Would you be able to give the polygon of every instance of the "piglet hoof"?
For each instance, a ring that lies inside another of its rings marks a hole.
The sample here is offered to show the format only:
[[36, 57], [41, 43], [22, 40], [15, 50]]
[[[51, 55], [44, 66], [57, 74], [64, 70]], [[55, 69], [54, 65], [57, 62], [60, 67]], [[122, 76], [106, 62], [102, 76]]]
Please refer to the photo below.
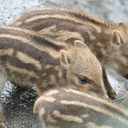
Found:
[[115, 99], [117, 95], [114, 90], [111, 90], [108, 94], [108, 95], [113, 101]]
[[2, 111], [0, 111], [0, 128], [10, 128], [8, 122], [6, 120]]

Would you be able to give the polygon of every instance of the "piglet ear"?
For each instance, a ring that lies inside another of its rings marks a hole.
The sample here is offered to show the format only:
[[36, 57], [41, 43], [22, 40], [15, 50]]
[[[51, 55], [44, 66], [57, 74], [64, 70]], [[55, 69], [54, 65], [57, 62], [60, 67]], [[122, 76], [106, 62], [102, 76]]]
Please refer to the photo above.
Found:
[[66, 68], [71, 62], [70, 58], [67, 56], [65, 50], [61, 50], [60, 53], [60, 63], [62, 67]]
[[112, 37], [111, 39], [112, 43], [116, 45], [117, 46], [118, 46], [122, 45], [121, 38], [121, 37], [118, 31], [117, 30], [113, 30]]
[[87, 47], [83, 42], [79, 40], [75, 40], [74, 43], [75, 47], [77, 47], [84, 48], [82, 47], [86, 48]]
[[118, 22], [117, 26], [120, 27], [124, 28], [122, 29], [127, 29], [128, 26], [126, 22], [121, 21], [119, 22]]

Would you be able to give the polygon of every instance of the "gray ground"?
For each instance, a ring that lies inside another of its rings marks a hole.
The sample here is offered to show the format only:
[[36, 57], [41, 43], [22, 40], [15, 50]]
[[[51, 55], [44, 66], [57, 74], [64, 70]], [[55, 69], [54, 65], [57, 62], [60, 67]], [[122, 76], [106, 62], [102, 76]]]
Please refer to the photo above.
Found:
[[[23, 11], [30, 8], [37, 7], [55, 6], [60, 7], [64, 7], [81, 11], [85, 12], [90, 14], [104, 19], [110, 21], [114, 23], [118, 23], [118, 21], [128, 21], [128, 1], [126, 0], [0, 0], [0, 25], [5, 25], [9, 24], [13, 17]], [[12, 124], [12, 128], [39, 128], [40, 124], [36, 116], [35, 117], [32, 113], [34, 101], [36, 100], [37, 95], [35, 91], [35, 87], [29, 88], [24, 88], [11, 85], [9, 82], [6, 85], [5, 90], [2, 97], [4, 110], [10, 124]], [[118, 74], [111, 70], [110, 69], [108, 73], [109, 75], [109, 79], [115, 90], [118, 94], [118, 98], [121, 104], [128, 106], [127, 103], [128, 93], [126, 89], [124, 88], [128, 88], [128, 81], [119, 76]]]

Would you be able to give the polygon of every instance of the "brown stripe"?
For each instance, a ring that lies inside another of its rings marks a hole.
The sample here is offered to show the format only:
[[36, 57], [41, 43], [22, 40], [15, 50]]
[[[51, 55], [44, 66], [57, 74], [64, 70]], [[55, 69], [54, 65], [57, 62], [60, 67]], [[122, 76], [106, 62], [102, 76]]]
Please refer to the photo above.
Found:
[[[30, 30], [18, 28], [18, 27], [3, 26], [1, 26], [0, 29], [0, 37], [4, 37], [7, 38], [5, 37], [9, 38], [9, 35], [11, 39], [12, 38], [16, 39], [16, 36], [18, 37], [17, 39], [20, 38], [18, 39], [22, 38], [27, 40], [27, 38], [22, 37], [25, 36], [27, 37], [28, 34], [28, 39], [31, 39], [31, 37], [29, 36], [31, 36], [35, 37], [33, 38], [32, 39], [37, 38], [37, 41], [39, 41], [35, 43], [36, 45], [38, 44], [42, 44], [42, 41], [44, 41], [43, 44], [46, 45], [46, 42], [48, 47], [49, 45], [54, 48], [53, 46], [55, 46], [59, 48], [59, 47], [61, 48], [66, 47], [66, 43], [64, 42], [60, 42], [59, 40], [55, 40], [51, 37], [47, 36], [49, 37], [42, 35], [41, 35], [38, 33]], [[8, 34], [7, 32], [11, 32], [9, 31], [15, 32], [15, 34], [14, 36], [12, 32], [12, 34]], [[2, 29], [5, 30], [3, 29], [7, 30], [6, 33], [5, 33], [1, 33], [3, 32]], [[35, 44], [34, 43], [33, 41], [31, 44]]]
[[[42, 117], [45, 113], [46, 112], [44, 108], [41, 108], [39, 111], [39, 117]], [[34, 115], [35, 114], [38, 112], [34, 111]]]
[[12, 72], [15, 71], [13, 72], [18, 72], [20, 74], [25, 74], [26, 75], [27, 73], [28, 76], [32, 76], [36, 78], [37, 78], [37, 74], [35, 72], [25, 69], [19, 67], [15, 67], [11, 65], [8, 63], [6, 64], [7, 68], [9, 68]]
[[7, 55], [12, 56], [14, 51], [12, 48], [8, 48], [10, 49], [0, 49], [0, 56], [2, 56]]
[[69, 115], [65, 115], [60, 113], [59, 111], [55, 110], [51, 113], [56, 117], [59, 118], [65, 121], [69, 121], [67, 122], [73, 121], [79, 123], [83, 123], [83, 119], [77, 116]]
[[101, 113], [105, 113], [107, 115], [113, 116], [112, 117], [122, 121], [123, 122], [128, 125], [128, 123], [127, 119], [124, 118], [117, 113], [114, 113], [113, 111], [113, 113], [107, 109], [104, 108], [104, 109], [94, 105], [88, 105], [88, 104], [76, 101], [72, 101], [62, 100], [61, 99], [60, 104], [65, 105], [69, 105], [80, 106], [85, 108], [89, 108], [93, 110], [97, 111]]
[[42, 66], [40, 62], [40, 61], [37, 60], [24, 53], [21, 52], [17, 52], [16, 56], [17, 58], [18, 59], [22, 62], [27, 64], [30, 63], [34, 65], [38, 70], [42, 70]]
[[86, 93], [85, 95], [83, 92], [81, 92], [71, 89], [67, 89], [66, 91], [69, 93], [70, 91], [70, 93], [74, 93], [85, 97], [87, 98], [88, 96], [89, 99], [93, 99], [94, 101], [98, 101], [100, 103], [106, 104], [106, 105], [111, 107], [121, 112], [125, 115], [128, 116], [128, 111], [125, 110], [127, 109], [123, 109], [123, 107], [117, 105], [117, 106], [111, 102], [107, 102], [109, 101], [98, 97], [96, 97]]
[[52, 103], [55, 101], [56, 101], [56, 99], [52, 97], [45, 97], [41, 100], [44, 101]]
[[47, 34], [56, 36], [56, 39], [60, 40], [63, 39], [65, 41], [69, 39], [74, 38], [79, 39], [84, 42], [84, 38], [82, 36], [79, 32], [71, 32], [68, 30], [60, 30], [56, 32], [58, 33], [55, 33], [54, 31], [50, 31], [48, 30], [53, 26], [50, 26], [50, 28], [46, 28], [41, 30], [40, 32], [44, 34]]
[[8, 34], [0, 34], [0, 38], [5, 38], [18, 40], [22, 42], [23, 43], [31, 44], [33, 46], [39, 49], [42, 49], [38, 47], [37, 47], [35, 42], [31, 42], [33, 41], [27, 39], [27, 38], [19, 36], [16, 36]]
[[[84, 21], [88, 22], [92, 22], [94, 24], [98, 25], [113, 26], [115, 27], [113, 24], [109, 23], [104, 20], [88, 15], [84, 13], [80, 13], [75, 11], [61, 8], [60, 9], [56, 8], [35, 8], [37, 9], [32, 9], [25, 12], [24, 14], [25, 16], [27, 15], [26, 19], [30, 19], [35, 16], [36, 14], [36, 16], [39, 15], [52, 15], [59, 14], [63, 16], [63, 15], [67, 15], [71, 18], [69, 19], [74, 18], [78, 20], [81, 20], [82, 23], [82, 21], [86, 22]], [[25, 19], [24, 17], [23, 19]], [[31, 18], [30, 17], [31, 15]], [[20, 21], [20, 18], [19, 19]]]

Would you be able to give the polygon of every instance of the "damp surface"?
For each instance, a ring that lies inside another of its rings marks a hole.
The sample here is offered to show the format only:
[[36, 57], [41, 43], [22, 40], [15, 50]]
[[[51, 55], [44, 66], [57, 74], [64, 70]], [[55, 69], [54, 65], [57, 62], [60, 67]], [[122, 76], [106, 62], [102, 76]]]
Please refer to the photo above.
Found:
[[36, 115], [33, 114], [33, 107], [34, 103], [37, 98], [37, 95], [36, 90], [34, 86], [32, 87], [27, 87], [29, 86], [24, 87], [17, 85], [13, 85], [9, 82], [7, 82], [2, 97], [4, 112], [7, 120], [12, 128], [38, 128], [40, 127], [40, 123]]

